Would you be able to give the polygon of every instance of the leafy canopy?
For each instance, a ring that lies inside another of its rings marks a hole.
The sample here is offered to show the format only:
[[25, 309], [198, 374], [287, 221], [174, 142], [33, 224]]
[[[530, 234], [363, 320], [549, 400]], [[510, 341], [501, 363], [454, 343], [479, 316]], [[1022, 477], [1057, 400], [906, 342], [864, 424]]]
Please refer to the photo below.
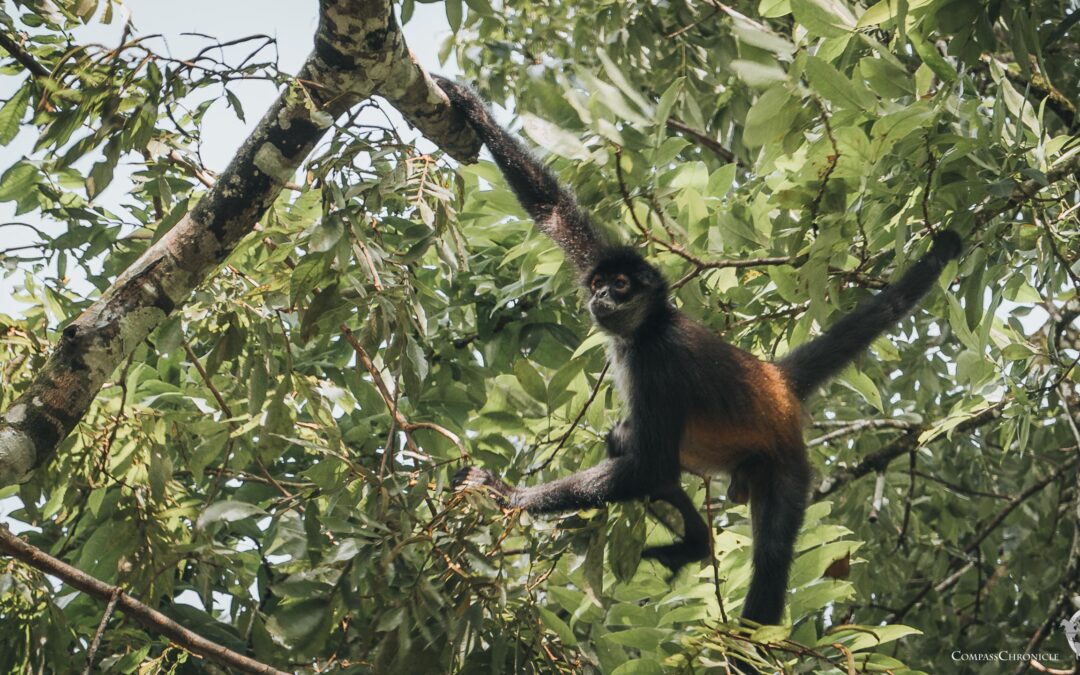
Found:
[[[723, 655], [748, 648], [747, 637], [774, 645], [765, 657], [804, 672], [976, 670], [950, 653], [1018, 651], [1067, 610], [1063, 588], [1076, 588], [1076, 440], [1063, 416], [1075, 409], [1080, 234], [1074, 176], [1045, 186], [1052, 163], [1071, 157], [1080, 70], [1060, 2], [773, 0], [734, 3], [585, 0], [567, 4], [446, 0], [450, 35], [443, 49], [490, 100], [508, 108], [602, 226], [646, 250], [675, 283], [678, 305], [740, 346], [767, 358], [811, 337], [923, 252], [931, 229], [951, 226], [964, 236], [968, 250], [914, 317], [903, 322], [811, 404], [811, 453], [822, 480], [800, 541], [786, 626], [739, 634], [734, 623], [750, 572], [748, 512], [725, 501], [721, 482], [684, 481], [716, 526], [715, 561], [669, 582], [639, 555], [645, 542], [669, 537], [640, 503], [545, 520], [498, 512], [484, 496], [449, 494], [448, 477], [466, 455], [516, 481], [545, 481], [597, 462], [620, 404], [605, 378], [603, 341], [587, 324], [569, 266], [523, 215], [492, 163], [464, 167], [418, 151], [384, 123], [345, 119], [223, 268], [134, 354], [53, 461], [25, 485], [3, 491], [35, 544], [152, 604], [215, 641], [274, 665], [358, 672], [723, 672]], [[0, 144], [31, 135], [32, 153], [3, 160], [0, 196], [33, 231], [32, 247], [0, 251], [7, 272], [23, 279], [25, 312], [2, 319], [3, 402], [20, 393], [63, 325], [90, 302], [69, 277], [101, 291], [205, 193], [196, 152], [204, 116], [219, 92], [238, 115], [243, 104], [230, 90], [239, 76], [286, 80], [251, 42], [225, 50], [219, 63], [166, 58], [152, 40], [112, 48], [67, 45], [67, 32], [79, 21], [109, 20], [114, 5], [71, 1], [53, 15], [23, 7], [0, 21], [30, 31], [27, 50], [55, 73], [45, 81], [9, 59], [3, 72], [23, 79], [0, 107]], [[0, 566], [0, 668], [80, 669], [103, 607], [16, 564]], [[118, 614], [104, 634], [98, 662], [119, 672], [203, 666]], [[96, 201], [121, 163], [135, 168], [116, 209]], [[1022, 180], [1034, 181], [1038, 197], [1010, 202]], [[1042, 651], [1070, 654], [1061, 634], [1051, 632]]]

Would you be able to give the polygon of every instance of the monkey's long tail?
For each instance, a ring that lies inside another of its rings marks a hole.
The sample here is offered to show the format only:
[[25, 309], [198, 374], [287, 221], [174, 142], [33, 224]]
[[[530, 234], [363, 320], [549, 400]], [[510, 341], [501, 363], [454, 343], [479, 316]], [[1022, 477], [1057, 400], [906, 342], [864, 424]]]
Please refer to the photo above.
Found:
[[911, 312], [918, 302], [930, 289], [948, 262], [959, 255], [962, 245], [959, 237], [953, 230], [945, 230], [936, 235], [932, 248], [896, 282], [862, 303], [818, 337], [798, 347], [777, 362], [796, 395], [804, 400], [821, 384], [834, 375], [866, 348], [877, 336]]

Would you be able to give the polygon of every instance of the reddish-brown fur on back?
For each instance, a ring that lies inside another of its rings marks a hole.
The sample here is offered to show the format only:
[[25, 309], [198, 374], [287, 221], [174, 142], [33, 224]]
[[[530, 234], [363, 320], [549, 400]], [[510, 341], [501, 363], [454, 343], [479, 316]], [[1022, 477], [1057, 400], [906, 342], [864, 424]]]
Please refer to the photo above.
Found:
[[801, 433], [802, 405], [776, 367], [748, 356], [742, 365], [752, 394], [751, 404], [746, 414], [737, 419], [726, 419], [698, 414], [690, 416], [685, 427], [679, 449], [680, 464], [684, 470], [701, 475], [721, 473], [732, 474], [741, 463], [760, 459], [783, 461], [786, 455], [801, 451], [803, 446]]

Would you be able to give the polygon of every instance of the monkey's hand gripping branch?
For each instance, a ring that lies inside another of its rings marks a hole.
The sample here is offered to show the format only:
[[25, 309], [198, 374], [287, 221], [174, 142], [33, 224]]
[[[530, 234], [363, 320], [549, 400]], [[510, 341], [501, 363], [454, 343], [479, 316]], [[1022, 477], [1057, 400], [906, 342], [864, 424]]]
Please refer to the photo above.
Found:
[[452, 484], [457, 490], [468, 489], [482, 490], [496, 501], [503, 508], [511, 508], [511, 499], [514, 489], [490, 471], [474, 466], [466, 466], [459, 470], [452, 478]]

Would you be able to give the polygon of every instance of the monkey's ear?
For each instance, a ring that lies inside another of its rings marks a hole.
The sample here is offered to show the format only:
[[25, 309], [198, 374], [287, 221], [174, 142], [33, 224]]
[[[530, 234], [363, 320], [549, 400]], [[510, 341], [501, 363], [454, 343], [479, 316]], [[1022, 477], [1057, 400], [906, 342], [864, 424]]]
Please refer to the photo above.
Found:
[[650, 265], [646, 265], [638, 276], [644, 284], [651, 288], [656, 288], [664, 285], [665, 282], [664, 278], [660, 272]]

